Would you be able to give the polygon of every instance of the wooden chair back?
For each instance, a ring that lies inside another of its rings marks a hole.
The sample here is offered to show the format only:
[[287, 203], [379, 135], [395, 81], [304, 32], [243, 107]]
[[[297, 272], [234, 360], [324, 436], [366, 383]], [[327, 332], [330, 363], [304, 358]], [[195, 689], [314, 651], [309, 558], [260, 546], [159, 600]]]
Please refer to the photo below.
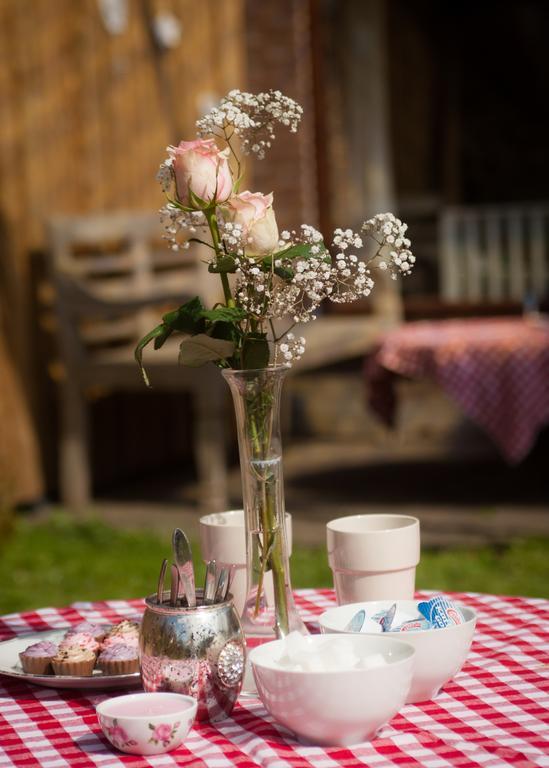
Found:
[[516, 301], [521, 303], [529, 296], [539, 301], [546, 295], [549, 288], [549, 204], [544, 204], [449, 208], [443, 211], [440, 221], [441, 296], [447, 301], [492, 302]]
[[215, 302], [220, 297], [211, 295], [216, 286], [204, 263], [204, 247], [196, 244], [188, 250], [173, 251], [168, 248], [156, 213], [117, 212], [110, 214], [56, 217], [49, 222], [51, 276], [56, 289], [60, 332], [72, 356], [95, 358], [104, 351], [111, 353], [118, 348], [133, 348], [137, 340], [159, 322], [158, 304], [173, 305], [198, 294], [207, 302]]

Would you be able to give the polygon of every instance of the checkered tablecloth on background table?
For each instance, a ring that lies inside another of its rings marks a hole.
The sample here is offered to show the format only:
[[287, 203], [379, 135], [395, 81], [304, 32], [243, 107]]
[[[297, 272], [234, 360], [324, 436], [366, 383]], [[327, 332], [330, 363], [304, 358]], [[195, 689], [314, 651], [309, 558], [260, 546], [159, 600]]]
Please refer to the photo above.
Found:
[[[472, 649], [464, 668], [435, 700], [419, 705], [408, 705], [371, 741], [349, 748], [312, 747], [301, 744], [290, 732], [273, 721], [257, 698], [238, 703], [231, 718], [214, 725], [196, 723], [182, 746], [167, 755], [145, 758], [117, 753], [102, 735], [95, 714], [95, 705], [114, 692], [104, 693], [41, 688], [0, 676], [0, 766], [44, 766], [54, 768], [65, 766], [166, 766], [181, 765], [213, 768], [259, 766], [278, 768], [285, 766], [329, 768], [336, 766], [410, 766], [430, 768], [449, 766], [516, 766], [549, 766], [549, 600], [458, 593], [455, 597], [478, 612], [479, 620]], [[64, 609], [49, 608], [0, 618], [0, 640], [31, 630], [65, 628], [82, 620], [118, 620], [144, 610], [142, 600], [78, 603]], [[336, 603], [332, 590], [297, 590], [297, 605], [312, 628], [319, 613]]]
[[440, 385], [469, 418], [489, 434], [505, 458], [511, 463], [519, 462], [528, 454], [540, 429], [549, 422], [549, 319], [519, 318], [488, 318], [414, 322], [405, 324], [385, 336], [378, 349], [366, 362], [365, 372], [369, 387], [371, 405], [389, 424], [394, 420], [395, 398], [392, 389], [392, 374], [418, 379], [429, 379]]

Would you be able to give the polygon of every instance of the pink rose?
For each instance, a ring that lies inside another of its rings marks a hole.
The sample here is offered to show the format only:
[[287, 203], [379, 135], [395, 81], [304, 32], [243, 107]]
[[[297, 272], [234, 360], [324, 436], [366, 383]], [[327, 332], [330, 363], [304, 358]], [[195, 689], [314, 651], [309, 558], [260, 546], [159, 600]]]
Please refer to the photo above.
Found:
[[159, 741], [169, 741], [171, 737], [172, 730], [172, 726], [169, 724], [158, 724], [154, 729], [153, 738]]
[[122, 727], [117, 725], [112, 728], [108, 729], [108, 733], [111, 738], [116, 741], [124, 742], [128, 742], [128, 736], [126, 732]]
[[228, 202], [228, 206], [233, 216], [233, 222], [242, 225], [243, 231], [248, 241], [246, 250], [249, 255], [268, 255], [277, 250], [279, 239], [278, 229], [274, 212], [272, 207], [273, 199], [272, 193], [266, 195], [246, 191], [232, 197]]
[[181, 141], [177, 147], [169, 146], [169, 153], [172, 158], [178, 197], [183, 204], [189, 205], [189, 189], [204, 201], [209, 202], [215, 199], [221, 202], [225, 201], [231, 194], [233, 185], [231, 173], [227, 158], [229, 150], [220, 151], [213, 139], [202, 140], [198, 139], [190, 142]]

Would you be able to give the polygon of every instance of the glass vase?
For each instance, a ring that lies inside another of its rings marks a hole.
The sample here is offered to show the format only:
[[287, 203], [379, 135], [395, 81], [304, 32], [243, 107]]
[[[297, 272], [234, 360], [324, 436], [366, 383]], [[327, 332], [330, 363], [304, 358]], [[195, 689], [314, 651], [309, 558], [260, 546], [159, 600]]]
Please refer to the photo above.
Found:
[[[295, 630], [308, 633], [297, 611], [292, 593], [286, 533], [280, 426], [280, 410], [281, 390], [287, 367], [271, 367], [257, 370], [240, 370], [224, 369], [222, 372], [231, 389], [236, 416], [246, 531], [247, 572], [247, 595], [241, 619], [244, 631], [248, 637], [282, 637]], [[274, 604], [270, 603], [265, 588], [265, 579], [270, 572], [273, 582]]]

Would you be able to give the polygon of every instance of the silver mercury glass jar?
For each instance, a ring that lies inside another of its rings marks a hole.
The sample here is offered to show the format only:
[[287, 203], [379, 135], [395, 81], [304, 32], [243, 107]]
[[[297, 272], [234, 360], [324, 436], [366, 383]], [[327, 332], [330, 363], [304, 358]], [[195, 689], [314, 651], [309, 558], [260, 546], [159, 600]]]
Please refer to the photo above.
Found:
[[154, 594], [146, 598], [146, 606], [140, 630], [140, 659], [142, 680], [145, 691], [170, 691], [194, 696], [198, 703], [197, 718], [202, 721], [218, 721], [230, 715], [241, 689], [245, 664], [246, 643], [239, 618], [230, 598], [223, 602], [204, 606], [202, 591], [197, 589], [197, 604], [195, 608], [184, 606], [170, 607], [169, 594], [165, 593], [161, 605]]

